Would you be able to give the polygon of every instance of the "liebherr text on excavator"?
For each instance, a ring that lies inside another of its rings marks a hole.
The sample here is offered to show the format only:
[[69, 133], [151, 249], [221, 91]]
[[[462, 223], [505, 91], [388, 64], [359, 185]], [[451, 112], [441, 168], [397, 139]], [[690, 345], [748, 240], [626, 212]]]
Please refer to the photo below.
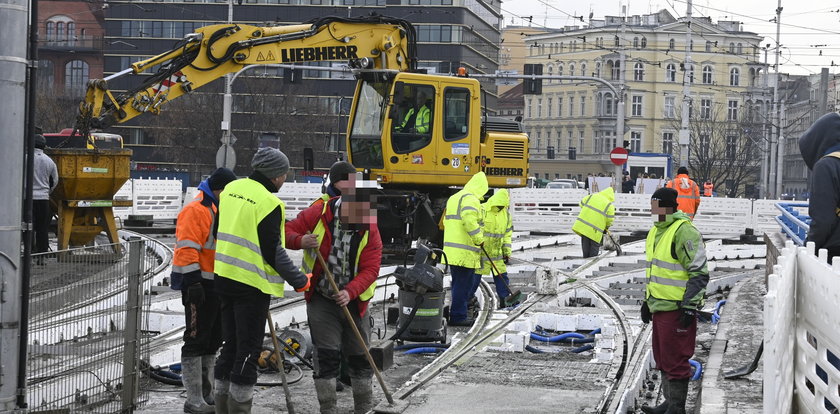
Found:
[[[525, 187], [528, 174], [528, 139], [519, 123], [485, 115], [480, 82], [463, 74], [456, 76], [420, 73], [416, 68], [417, 61], [415, 28], [405, 20], [381, 16], [370, 16], [361, 18], [324, 17], [306, 24], [270, 27], [259, 27], [240, 24], [217, 24], [203, 27], [188, 35], [173, 48], [104, 79], [89, 81], [85, 102], [81, 103], [76, 129], [85, 134], [92, 128], [103, 128], [127, 121], [143, 113], [159, 114], [166, 103], [229, 73], [237, 72], [248, 65], [326, 61], [347, 61], [358, 81], [351, 110], [346, 139], [349, 160], [370, 179], [377, 180], [384, 189], [380, 204], [379, 225], [385, 244], [399, 248], [418, 238], [439, 240], [440, 219], [447, 198], [476, 172], [485, 171], [491, 188]], [[107, 88], [109, 80], [130, 74], [138, 74], [156, 66], [160, 68], [135, 88], [116, 94]]]

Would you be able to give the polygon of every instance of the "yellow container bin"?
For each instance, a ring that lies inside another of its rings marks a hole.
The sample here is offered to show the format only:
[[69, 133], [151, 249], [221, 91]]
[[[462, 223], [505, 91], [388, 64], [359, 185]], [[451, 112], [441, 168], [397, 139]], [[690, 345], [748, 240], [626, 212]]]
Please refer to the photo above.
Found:
[[125, 149], [88, 150], [84, 149], [46, 149], [45, 153], [55, 161], [59, 176], [58, 187], [51, 193], [51, 200], [57, 205], [59, 214], [58, 227], [58, 249], [63, 250], [72, 246], [85, 245], [91, 242], [100, 232], [105, 231], [111, 242], [115, 244], [115, 252], [119, 251], [119, 241], [112, 207], [132, 206], [132, 200], [114, 200], [113, 196], [130, 177], [130, 162], [132, 151]]

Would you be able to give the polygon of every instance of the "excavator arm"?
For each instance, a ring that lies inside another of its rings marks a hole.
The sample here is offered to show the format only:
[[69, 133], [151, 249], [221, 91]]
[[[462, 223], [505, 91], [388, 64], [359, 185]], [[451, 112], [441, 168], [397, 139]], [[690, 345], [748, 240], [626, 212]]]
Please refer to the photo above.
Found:
[[[413, 26], [405, 20], [380, 16], [358, 18], [325, 17], [306, 24], [271, 27], [260, 27], [237, 24], [222, 24], [205, 26], [188, 35], [172, 49], [151, 58], [135, 63], [129, 68], [103, 79], [89, 80], [85, 100], [81, 103], [76, 129], [85, 136], [91, 128], [102, 128], [127, 121], [143, 113], [159, 114], [164, 104], [227, 74], [236, 72], [248, 65], [285, 63], [290, 64], [323, 61], [345, 61], [353, 68], [366, 69], [387, 69], [401, 71], [413, 71], [416, 67], [416, 37]], [[139, 74], [159, 65], [157, 72], [133, 89], [116, 94], [108, 88], [108, 81], [130, 74]]]

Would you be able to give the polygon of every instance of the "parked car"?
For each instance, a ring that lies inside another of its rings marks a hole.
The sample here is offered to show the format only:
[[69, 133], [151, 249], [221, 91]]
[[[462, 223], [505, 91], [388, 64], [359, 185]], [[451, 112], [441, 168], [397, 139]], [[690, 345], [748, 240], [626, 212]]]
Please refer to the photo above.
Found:
[[550, 189], [572, 189], [579, 188], [578, 181], [573, 179], [556, 179], [546, 184], [545, 188]]

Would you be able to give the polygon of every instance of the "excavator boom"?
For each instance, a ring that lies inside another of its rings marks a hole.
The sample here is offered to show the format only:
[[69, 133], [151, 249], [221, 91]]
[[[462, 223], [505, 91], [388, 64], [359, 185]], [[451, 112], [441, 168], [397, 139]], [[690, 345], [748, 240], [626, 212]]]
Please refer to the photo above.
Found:
[[[413, 26], [404, 20], [380, 16], [359, 18], [325, 17], [308, 24], [271, 27], [261, 27], [238, 24], [222, 24], [206, 26], [188, 35], [173, 48], [154, 57], [135, 63], [131, 67], [107, 78], [91, 80], [88, 84], [85, 100], [81, 104], [76, 129], [85, 135], [92, 128], [102, 128], [127, 121], [145, 112], [158, 114], [164, 104], [226, 75], [253, 64], [302, 63], [321, 61], [342, 61], [361, 69], [387, 69], [399, 71], [413, 70], [416, 64], [416, 46]], [[129, 74], [138, 74], [156, 66], [160, 67], [154, 74], [135, 88], [119, 94], [113, 93], [108, 86], [108, 81]]]

